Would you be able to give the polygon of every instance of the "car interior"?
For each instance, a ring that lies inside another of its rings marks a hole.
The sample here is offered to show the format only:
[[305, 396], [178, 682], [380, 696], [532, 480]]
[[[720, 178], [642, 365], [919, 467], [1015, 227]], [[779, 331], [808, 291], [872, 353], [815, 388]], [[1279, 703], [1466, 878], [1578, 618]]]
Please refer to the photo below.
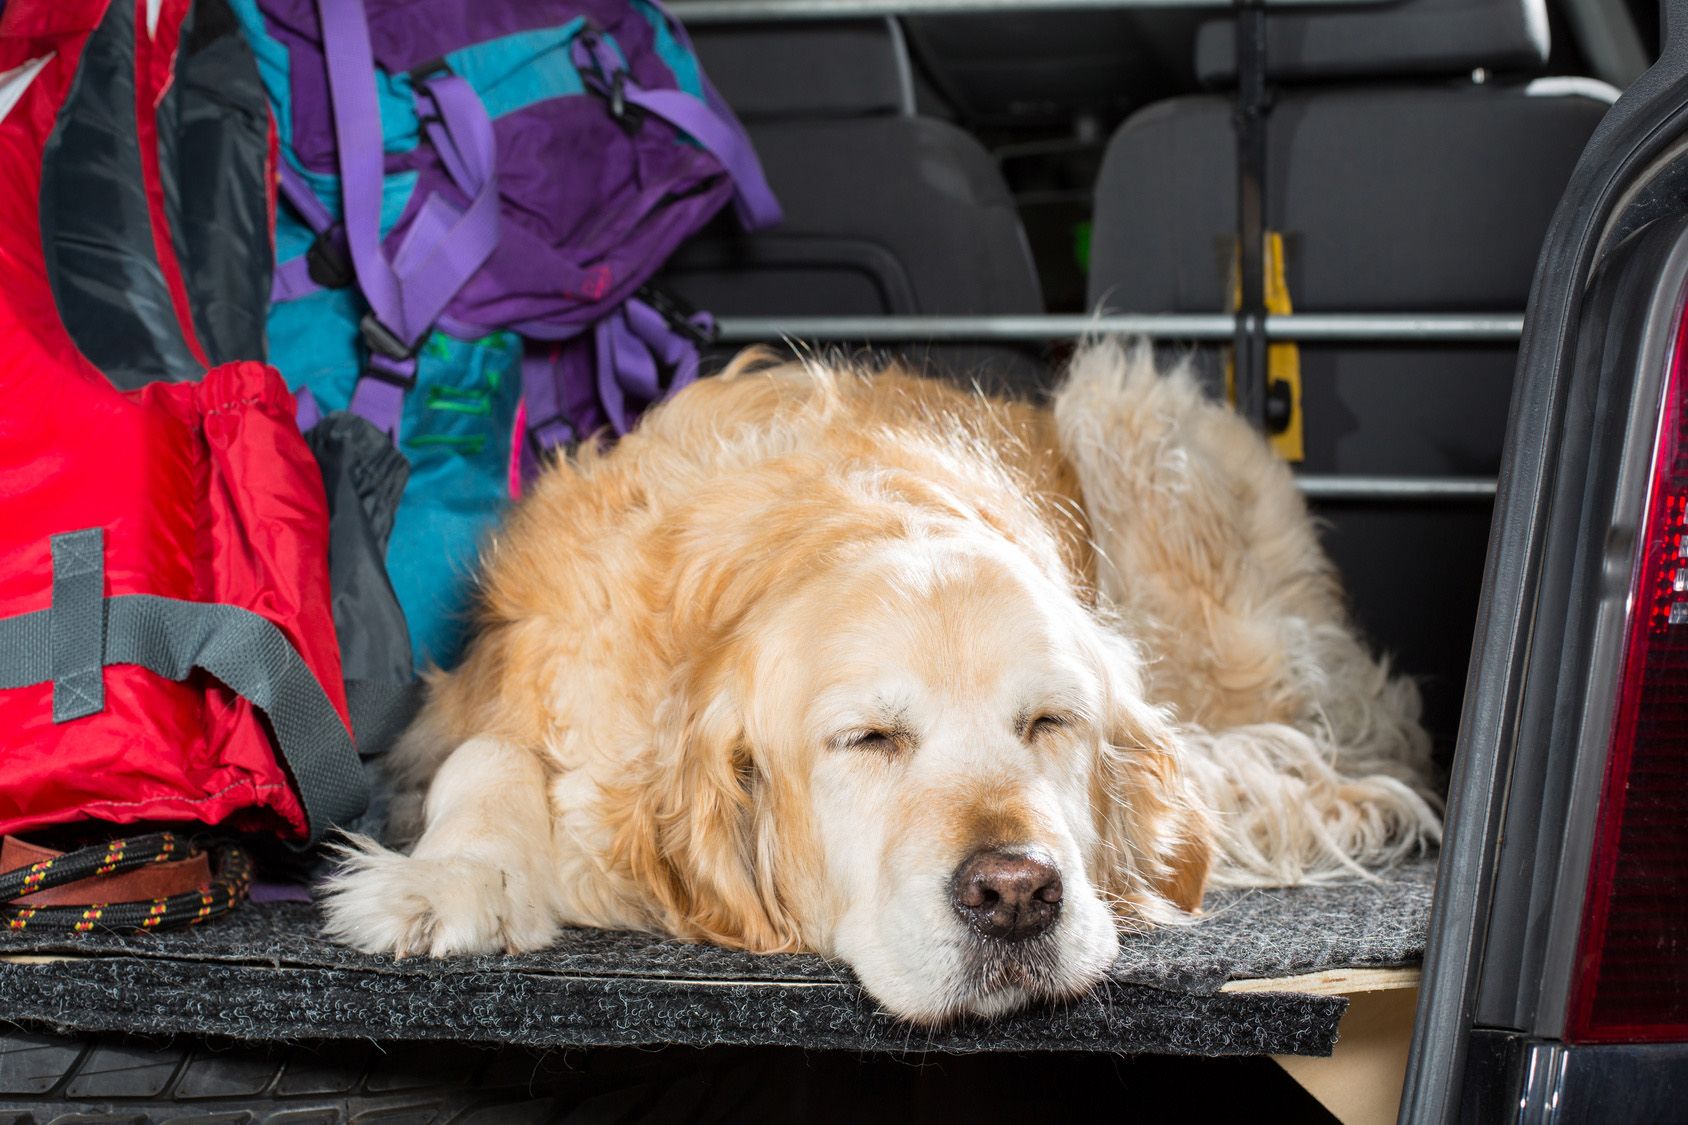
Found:
[[[677, 0], [711, 76], [746, 124], [787, 215], [779, 230], [745, 237], [721, 225], [673, 258], [661, 284], [724, 321], [832, 316], [1019, 316], [1062, 313], [1213, 314], [1229, 311], [1236, 241], [1235, 48], [1230, 15], [1179, 10], [1091, 11], [717, 24], [707, 9]], [[1520, 315], [1543, 234], [1579, 152], [1618, 92], [1580, 54], [1562, 13], [1537, 0], [1403, 0], [1395, 3], [1273, 16], [1268, 29], [1267, 228], [1281, 236], [1283, 278], [1295, 313]], [[1300, 342], [1297, 470], [1304, 474], [1362, 628], [1423, 686], [1427, 719], [1445, 761], [1455, 735], [1516, 353], [1514, 338]], [[1046, 391], [1059, 341], [877, 343], [961, 378], [1032, 396]], [[1225, 347], [1182, 340], [1169, 320], [1160, 345], [1197, 354], [1215, 394], [1223, 394]], [[1320, 494], [1320, 478], [1354, 479], [1354, 487]]]
[[[718, 368], [746, 345], [828, 350], [870, 365], [896, 361], [1005, 396], [1047, 401], [1062, 361], [1088, 333], [1124, 329], [1150, 337], [1163, 357], [1188, 357], [1214, 399], [1260, 393], [1267, 436], [1293, 467], [1364, 636], [1419, 685], [1440, 771], [1449, 770], [1458, 736], [1524, 323], [1542, 245], [1579, 158], [1613, 104], [1661, 50], [1654, 0], [1327, 0], [1241, 19], [1251, 3], [968, 2], [948, 13], [943, 0], [668, 0], [715, 87], [743, 124], [785, 216], [777, 228], [745, 235], [724, 213], [670, 257], [650, 287], [717, 320], [704, 366]], [[1147, 1120], [1394, 1121], [1437, 871], [1431, 854], [1380, 880], [1225, 897], [1201, 928], [1137, 935], [1097, 996], [974, 1026], [911, 1030], [878, 1011], [837, 967], [805, 954], [756, 955], [586, 929], [510, 965], [376, 962], [324, 940], [307, 911], [252, 910], [188, 936], [10, 936], [33, 978], [0, 965], [0, 1004], [25, 1026], [0, 1035], [0, 1120], [851, 1121], [896, 1104], [899, 1120], [1137, 1114]], [[1259, 278], [1249, 278], [1238, 232], [1256, 228], [1266, 237]], [[46, 1097], [77, 1102], [78, 1117], [29, 1116]], [[149, 1116], [138, 1107], [160, 1097], [191, 1108], [180, 1117]]]

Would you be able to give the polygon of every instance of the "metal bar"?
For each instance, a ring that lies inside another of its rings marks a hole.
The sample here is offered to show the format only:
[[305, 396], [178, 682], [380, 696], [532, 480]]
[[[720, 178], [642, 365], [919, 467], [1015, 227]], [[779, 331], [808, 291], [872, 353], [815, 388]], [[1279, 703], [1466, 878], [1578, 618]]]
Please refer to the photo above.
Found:
[[1309, 499], [1325, 501], [1350, 500], [1407, 502], [1420, 501], [1451, 502], [1491, 502], [1496, 495], [1497, 481], [1493, 478], [1376, 476], [1308, 474], [1297, 476], [1297, 484]]
[[[673, 0], [670, 11], [688, 25], [715, 23], [816, 21], [903, 16], [907, 17], [1120, 10], [1127, 9], [1195, 10], [1229, 8], [1235, 0]], [[1262, 0], [1269, 7], [1300, 8], [1368, 7], [1385, 0]]]
[[[1235, 318], [1224, 314], [1124, 314], [1114, 315], [762, 317], [721, 317], [718, 337], [725, 343], [747, 343], [783, 339], [818, 341], [1046, 341], [1109, 334], [1136, 335], [1165, 340], [1228, 341], [1234, 336]], [[1515, 343], [1522, 332], [1523, 315], [1299, 313], [1265, 318], [1267, 339], [1313, 342]]]
[[1234, 0], [1234, 36], [1237, 83], [1233, 109], [1237, 205], [1236, 217], [1237, 267], [1240, 273], [1233, 348], [1233, 396], [1238, 413], [1259, 430], [1268, 429], [1266, 400], [1268, 383], [1264, 257], [1266, 233], [1266, 123], [1269, 105], [1266, 89], [1266, 11], [1263, 0]]

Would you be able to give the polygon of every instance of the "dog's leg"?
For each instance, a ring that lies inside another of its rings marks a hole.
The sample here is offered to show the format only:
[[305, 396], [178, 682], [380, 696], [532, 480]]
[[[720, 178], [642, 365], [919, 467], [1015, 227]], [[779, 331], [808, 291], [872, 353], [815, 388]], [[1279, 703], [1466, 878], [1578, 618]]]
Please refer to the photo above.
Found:
[[1087, 347], [1076, 357], [1054, 405], [1062, 447], [1077, 473], [1098, 550], [1098, 583], [1148, 657], [1149, 691], [1195, 729], [1189, 741], [1192, 774], [1221, 820], [1221, 857], [1215, 881], [1300, 882], [1386, 861], [1438, 834], [1437, 816], [1425, 798], [1430, 744], [1420, 724], [1416, 687], [1367, 653], [1349, 622], [1333, 568], [1322, 552], [1291, 472], [1239, 415], [1206, 397], [1185, 367], [1159, 372], [1147, 344], [1128, 348], [1112, 340]]
[[325, 930], [331, 937], [365, 951], [434, 955], [529, 951], [549, 945], [560, 927], [546, 774], [537, 756], [510, 743], [482, 736], [465, 742], [448, 756], [429, 786], [422, 835], [411, 855], [398, 854], [367, 839], [355, 839], [344, 855], [342, 866], [324, 885]]
[[460, 735], [454, 735], [437, 698], [430, 698], [407, 729], [401, 735], [389, 751], [374, 761], [382, 782], [391, 793], [386, 823], [381, 834], [384, 841], [393, 847], [407, 851], [413, 848], [423, 832], [426, 813], [424, 803], [432, 781], [444, 762], [464, 742]]
[[1181, 764], [1212, 818], [1216, 847], [1211, 886], [1278, 886], [1322, 882], [1366, 874], [1366, 869], [1390, 866], [1440, 838], [1440, 822], [1420, 780], [1390, 762], [1375, 771], [1343, 760], [1326, 736], [1270, 722], [1215, 731], [1192, 729], [1183, 732]]
[[1310, 626], [1342, 621], [1340, 594], [1288, 469], [1237, 414], [1205, 397], [1183, 365], [1160, 373], [1146, 343], [1129, 349], [1109, 339], [1087, 347], [1077, 355], [1054, 405], [1063, 450], [1076, 470], [1098, 552], [1098, 585], [1151, 650], [1150, 678], [1159, 695], [1176, 705], [1181, 718], [1215, 728], [1264, 721], [1294, 722], [1308, 703], [1297, 650]]

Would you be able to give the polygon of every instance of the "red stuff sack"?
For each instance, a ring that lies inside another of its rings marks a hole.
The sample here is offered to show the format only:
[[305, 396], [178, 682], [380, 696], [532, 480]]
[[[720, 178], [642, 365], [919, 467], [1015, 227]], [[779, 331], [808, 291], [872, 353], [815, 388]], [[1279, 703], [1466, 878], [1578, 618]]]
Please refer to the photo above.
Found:
[[[349, 729], [329, 593], [326, 500], [319, 470], [296, 426], [292, 397], [275, 371], [257, 362], [223, 363], [194, 382], [157, 383], [119, 392], [74, 343], [56, 304], [41, 233], [42, 164], [97, 29], [134, 69], [131, 95], [143, 124], [166, 82], [188, 4], [12, 0], [0, 23], [0, 241], [0, 564], [0, 835], [83, 820], [197, 822], [306, 842], [362, 811], [366, 788]], [[203, 356], [182, 292], [153, 161], [139, 161], [151, 214], [120, 234], [143, 239], [165, 299], [143, 310]], [[144, 127], [119, 142], [145, 150], [154, 140]]]

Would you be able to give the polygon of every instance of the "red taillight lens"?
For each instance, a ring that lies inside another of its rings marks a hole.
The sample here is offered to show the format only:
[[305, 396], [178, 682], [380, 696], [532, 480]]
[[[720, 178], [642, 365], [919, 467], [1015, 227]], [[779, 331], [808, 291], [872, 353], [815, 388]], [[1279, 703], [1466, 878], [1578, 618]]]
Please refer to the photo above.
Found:
[[1655, 1041], [1688, 1039], [1688, 518], [1688, 318], [1684, 317], [1670, 361], [1655, 442], [1651, 479], [1631, 593], [1619, 693], [1602, 796], [1565, 1038], [1575, 1041]]

